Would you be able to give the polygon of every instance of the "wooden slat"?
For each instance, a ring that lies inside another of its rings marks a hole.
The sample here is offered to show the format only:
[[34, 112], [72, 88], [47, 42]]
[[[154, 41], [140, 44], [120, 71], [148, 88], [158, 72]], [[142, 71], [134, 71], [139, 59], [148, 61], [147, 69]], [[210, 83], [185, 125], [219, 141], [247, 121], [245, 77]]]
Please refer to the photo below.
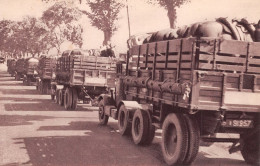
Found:
[[155, 53], [155, 49], [156, 43], [155, 42], [153, 43], [149, 43], [148, 55], [149, 54], [154, 54]]
[[199, 56], [199, 60], [203, 60], [212, 61], [213, 59], [213, 55], [204, 54], [200, 54]]
[[180, 49], [181, 45], [181, 40], [179, 39], [175, 39], [177, 40], [173, 40], [169, 41], [169, 52], [180, 52], [180, 51], [181, 47]]
[[259, 67], [248, 67], [248, 72], [256, 73], [260, 73]]
[[162, 42], [157, 42], [157, 53], [166, 53], [167, 45], [167, 41], [160, 41]]
[[146, 54], [147, 44], [143, 44], [142, 46], [141, 44], [140, 54]]
[[176, 60], [174, 61], [178, 60], [178, 56], [176, 55], [169, 55], [168, 60], [169, 61], [171, 61]]
[[191, 69], [191, 62], [182, 62], [180, 66], [181, 69]]
[[199, 102], [205, 101], [204, 102], [206, 101], [213, 102], [221, 102], [221, 97], [217, 97], [213, 96], [215, 97], [211, 96], [199, 96], [199, 100], [198, 98]]
[[192, 55], [190, 54], [182, 54], [181, 60], [184, 61], [184, 60], [187, 61], [191, 61], [192, 57]]
[[[216, 55], [216, 61], [228, 62], [233, 63], [245, 63], [246, 62], [246, 58], [237, 57], [223, 56]], [[217, 63], [218, 65], [218, 62]]]
[[[249, 58], [249, 60], [248, 58], [249, 64], [256, 64], [260, 65], [260, 59], [253, 58]], [[259, 69], [260, 71], [260, 68]]]
[[139, 46], [133, 46], [130, 50], [129, 54], [130, 52], [130, 55], [138, 55], [139, 51]]
[[191, 38], [189, 39], [183, 39], [182, 48], [182, 52], [192, 52], [193, 48], [193, 43], [195, 40], [195, 38]]
[[199, 95], [201, 96], [216, 97], [221, 97], [221, 93], [222, 95], [221, 91], [209, 90], [200, 90]]
[[249, 51], [249, 55], [257, 56], [260, 57], [260, 48], [259, 50], [260, 46], [260, 42], [254, 42], [250, 43]]
[[219, 54], [220, 53], [231, 54], [235, 54], [246, 55], [247, 53], [247, 47], [248, 43], [247, 42], [231, 40], [224, 40], [220, 42]]

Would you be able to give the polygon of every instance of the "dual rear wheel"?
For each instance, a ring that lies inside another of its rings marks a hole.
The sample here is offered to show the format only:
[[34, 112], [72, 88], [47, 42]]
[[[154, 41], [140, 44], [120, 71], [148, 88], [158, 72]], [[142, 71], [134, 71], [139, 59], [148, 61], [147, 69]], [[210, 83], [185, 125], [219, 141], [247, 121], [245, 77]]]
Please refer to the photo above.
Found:
[[193, 117], [186, 115], [172, 113], [168, 115], [164, 121], [162, 129], [162, 151], [164, 159], [168, 165], [189, 164], [193, 162], [198, 153], [199, 147], [199, 138], [200, 134], [199, 131], [199, 127], [196, 121]]
[[[63, 97], [64, 103], [64, 108], [67, 110], [75, 110], [77, 108], [78, 94], [76, 89], [75, 88], [67, 87], [64, 93], [64, 99]], [[61, 89], [60, 91], [62, 91]]]

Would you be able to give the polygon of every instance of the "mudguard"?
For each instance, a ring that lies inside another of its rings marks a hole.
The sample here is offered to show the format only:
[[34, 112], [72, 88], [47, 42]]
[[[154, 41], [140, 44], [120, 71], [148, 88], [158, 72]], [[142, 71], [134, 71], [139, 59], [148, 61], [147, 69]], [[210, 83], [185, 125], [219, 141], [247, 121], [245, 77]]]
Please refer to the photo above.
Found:
[[113, 98], [112, 99], [111, 95], [107, 94], [103, 94], [98, 97], [98, 101], [102, 100], [103, 98], [104, 102], [104, 105], [111, 105], [115, 106], [115, 102]]

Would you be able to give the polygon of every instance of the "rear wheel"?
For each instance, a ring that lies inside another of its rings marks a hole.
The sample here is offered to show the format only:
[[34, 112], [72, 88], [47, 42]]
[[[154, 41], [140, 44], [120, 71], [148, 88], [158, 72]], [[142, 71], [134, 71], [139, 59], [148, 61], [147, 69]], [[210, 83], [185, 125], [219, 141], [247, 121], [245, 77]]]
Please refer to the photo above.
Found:
[[241, 153], [245, 161], [249, 164], [256, 165], [260, 165], [260, 147], [259, 138], [260, 140], [260, 132], [256, 132], [255, 134], [245, 140], [244, 141], [244, 145], [241, 151]]
[[147, 139], [149, 136], [149, 118], [148, 113], [142, 110], [139, 109], [135, 111], [132, 123], [132, 136], [134, 143], [140, 145], [144, 144]]
[[127, 108], [126, 110], [125, 105], [121, 105], [119, 109], [118, 118], [118, 125], [119, 131], [121, 135], [129, 135], [131, 131], [131, 124], [128, 120], [127, 113]]
[[78, 94], [76, 89], [74, 88], [72, 88], [72, 104], [71, 109], [74, 110], [77, 108], [78, 98]]
[[184, 165], [187, 165], [192, 163], [196, 157], [198, 153], [199, 149], [200, 141], [200, 132], [198, 124], [195, 118], [190, 115], [184, 115], [185, 120], [188, 128], [189, 139], [188, 150], [185, 158], [183, 162]]
[[58, 100], [58, 104], [61, 106], [63, 106], [64, 102], [64, 98], [63, 93], [62, 91], [64, 90], [59, 90], [58, 96], [59, 94]]
[[64, 96], [64, 106], [66, 110], [70, 110], [72, 106], [72, 92], [71, 88], [66, 88]]
[[101, 99], [98, 104], [99, 109], [98, 114], [99, 112], [99, 123], [102, 125], [107, 125], [109, 117], [109, 116], [105, 114], [104, 105], [104, 101], [105, 100]]
[[184, 115], [172, 113], [168, 115], [164, 121], [162, 129], [162, 151], [165, 162], [169, 165], [180, 164], [182, 164], [185, 158], [187, 152], [188, 144], [188, 129], [183, 116]]

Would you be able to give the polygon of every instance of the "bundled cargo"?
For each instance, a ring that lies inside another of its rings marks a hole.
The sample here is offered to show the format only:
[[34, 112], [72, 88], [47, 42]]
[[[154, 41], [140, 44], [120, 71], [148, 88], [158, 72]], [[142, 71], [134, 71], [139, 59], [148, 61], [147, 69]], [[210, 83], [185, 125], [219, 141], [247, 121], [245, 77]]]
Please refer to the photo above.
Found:
[[[76, 109], [78, 99], [88, 103], [93, 103], [96, 97], [103, 93], [108, 93], [110, 88], [115, 88], [116, 66], [117, 59], [109, 57], [100, 57], [97, 50], [81, 50], [77, 49], [79, 50], [65, 51], [57, 61], [56, 72], [56, 81], [57, 85], [52, 86], [53, 91], [52, 95], [56, 94], [56, 99], [59, 104], [62, 105], [64, 104], [65, 109]], [[61, 88], [58, 86], [62, 84]]]
[[43, 56], [39, 59], [39, 63], [37, 67], [38, 77], [36, 81], [36, 89], [42, 93], [45, 94], [49, 93], [51, 88], [51, 83], [55, 78], [56, 60], [57, 59], [53, 57], [49, 57]]

